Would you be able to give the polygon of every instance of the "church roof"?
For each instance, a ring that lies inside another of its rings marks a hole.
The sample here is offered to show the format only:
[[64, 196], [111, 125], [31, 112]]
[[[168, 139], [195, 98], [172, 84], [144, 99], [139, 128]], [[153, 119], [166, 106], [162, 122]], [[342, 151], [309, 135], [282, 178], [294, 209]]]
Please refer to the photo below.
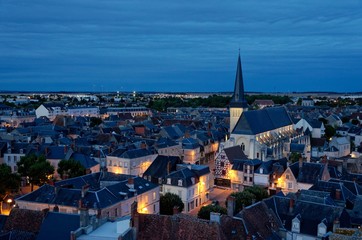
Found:
[[243, 112], [236, 125], [232, 133], [235, 134], [239, 134], [254, 135], [276, 129], [293, 124], [293, 123], [288, 113], [284, 107], [274, 107], [272, 108], [267, 108], [259, 110], [247, 111]]
[[234, 107], [247, 108], [247, 102], [245, 98], [242, 71], [241, 63], [240, 54], [239, 54], [238, 58], [236, 75], [235, 79], [235, 83], [234, 92], [230, 103], [230, 107]]

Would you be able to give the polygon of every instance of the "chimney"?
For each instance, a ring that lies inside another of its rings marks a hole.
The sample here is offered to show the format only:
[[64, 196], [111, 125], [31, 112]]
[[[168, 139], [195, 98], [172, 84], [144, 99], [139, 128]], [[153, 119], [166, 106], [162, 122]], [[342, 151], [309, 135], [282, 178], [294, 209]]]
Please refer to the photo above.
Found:
[[338, 217], [334, 220], [333, 225], [333, 232], [335, 233], [337, 228], [340, 228], [340, 222], [338, 218]]
[[91, 185], [87, 184], [83, 186], [82, 185], [81, 196], [83, 198], [84, 198], [90, 187], [90, 186]]
[[142, 142], [140, 147], [142, 148], [140, 149], [147, 149], [147, 146], [145, 142]]
[[299, 159], [299, 169], [300, 171], [303, 166], [303, 159], [301, 156]]
[[131, 189], [134, 189], [134, 179], [135, 178], [132, 177], [128, 178], [128, 181], [126, 185]]
[[167, 174], [169, 175], [171, 172], [171, 161], [168, 161], [167, 166]]
[[174, 206], [173, 209], [173, 215], [179, 214], [180, 213], [179, 208], [178, 206]]
[[227, 212], [228, 216], [232, 217], [234, 216], [235, 206], [235, 197], [233, 196], [229, 196], [227, 199]]
[[135, 230], [134, 236], [138, 236], [138, 234], [140, 223], [139, 214], [137, 210], [138, 206], [137, 202], [136, 201], [132, 203], [131, 208], [131, 216], [130, 227], [134, 228]]
[[220, 224], [220, 220], [221, 214], [219, 213], [214, 212], [210, 212], [210, 222], [214, 222]]
[[295, 200], [291, 197], [289, 203], [289, 213], [292, 214], [293, 213]]
[[335, 192], [335, 199], [337, 200], [341, 200], [341, 189], [336, 189]]
[[59, 208], [58, 205], [55, 205], [53, 208], [53, 212], [59, 212]]
[[79, 209], [80, 213], [80, 227], [87, 227], [89, 224], [89, 212], [87, 208], [83, 207], [82, 207]]

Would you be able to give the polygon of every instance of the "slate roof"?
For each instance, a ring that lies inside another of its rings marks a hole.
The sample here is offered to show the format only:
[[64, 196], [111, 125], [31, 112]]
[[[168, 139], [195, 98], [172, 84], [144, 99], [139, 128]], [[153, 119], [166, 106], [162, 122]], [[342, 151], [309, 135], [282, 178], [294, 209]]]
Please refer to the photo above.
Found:
[[239, 216], [243, 218], [248, 234], [252, 236], [252, 239], [279, 239], [273, 234], [276, 232], [283, 226], [277, 217], [274, 212], [272, 212], [264, 202], [261, 201], [245, 208], [238, 214], [235, 216], [239, 217]]
[[78, 153], [73, 153], [70, 158], [76, 160], [74, 161], [78, 161], [85, 169], [89, 169], [99, 164], [99, 163], [92, 158], [84, 154], [80, 153], [76, 152]]
[[167, 174], [168, 169], [167, 169], [169, 162], [171, 165], [170, 164], [171, 171], [175, 171], [176, 169], [176, 165], [181, 162], [181, 158], [174, 156], [168, 156], [158, 155], [156, 158], [145, 172], [143, 176], [150, 176], [154, 178], [164, 178], [168, 173]]
[[159, 138], [156, 143], [156, 148], [160, 149], [163, 148], [174, 146], [179, 145], [176, 142], [168, 138], [164, 137], [163, 138]]
[[[25, 201], [49, 204], [54, 204], [60, 206], [78, 207], [79, 202], [82, 198], [81, 189], [80, 185], [83, 179], [83, 187], [85, 182], [90, 184], [90, 190], [85, 195], [82, 201], [85, 206], [92, 209], [103, 209], [118, 203], [128, 198], [136, 196], [137, 193], [141, 194], [157, 187], [158, 186], [142, 178], [127, 175], [107, 173], [103, 178], [98, 172], [97, 174], [90, 174], [85, 176], [92, 176], [91, 179], [97, 179], [97, 182], [87, 181], [83, 178], [80, 177], [63, 181], [57, 182], [56, 186], [44, 185], [38, 189], [26, 195], [20, 197], [15, 201]], [[130, 176], [134, 179], [134, 190], [131, 190], [127, 183]], [[105, 187], [100, 187], [102, 182], [108, 182]]]
[[[171, 183], [170, 185], [176, 186], [180, 186], [179, 184], [179, 180], [183, 181], [182, 182], [181, 187], [189, 187], [197, 183], [198, 183], [197, 175], [192, 171], [188, 168], [183, 168], [183, 169], [173, 172], [170, 174], [166, 176], [166, 179], [170, 178], [171, 179]], [[195, 179], [193, 184], [191, 178]], [[167, 182], [166, 183], [167, 185]]]
[[245, 97], [244, 88], [243, 78], [242, 71], [241, 63], [240, 54], [239, 54], [238, 58], [236, 74], [235, 81], [234, 92], [231, 99], [230, 103], [230, 107], [236, 107], [247, 108], [247, 102]]
[[284, 107], [275, 107], [271, 108], [266, 108], [259, 110], [247, 111], [243, 112], [236, 125], [232, 133], [237, 134], [254, 135], [272, 130], [293, 124], [293, 123], [288, 113]]
[[194, 149], [199, 147], [199, 144], [197, 140], [192, 138], [186, 138], [182, 140], [182, 148], [185, 149]]
[[232, 147], [226, 148], [223, 149], [227, 157], [231, 164], [235, 160], [244, 160], [248, 159], [244, 152], [242, 150], [240, 145], [237, 145]]
[[307, 183], [312, 184], [316, 182], [320, 179], [321, 179], [324, 167], [324, 165], [323, 164], [315, 163], [311, 163], [303, 162], [302, 168], [299, 168], [299, 162], [293, 163], [295, 164], [290, 165], [290, 168], [297, 181], [298, 182], [303, 183]]
[[32, 233], [37, 234], [39, 231], [43, 220], [47, 212], [48, 211], [36, 211], [25, 209], [13, 208], [8, 218], [7, 219], [3, 228], [4, 231], [8, 231], [15, 230]]
[[77, 214], [69, 214], [53, 212], [49, 212], [45, 218], [41, 226], [40, 231], [37, 237], [37, 240], [47, 240], [51, 238], [53, 240], [57, 240], [70, 239], [70, 232], [77, 230], [80, 226], [80, 216]]
[[315, 203], [307, 201], [296, 200], [292, 210], [289, 209], [290, 203], [290, 198], [274, 196], [265, 200], [264, 201], [268, 207], [268, 208], [272, 209], [284, 225], [285, 228], [289, 231], [291, 231], [292, 221], [299, 214], [301, 222], [300, 231], [301, 233], [313, 236], [317, 236], [318, 225], [326, 218], [327, 232], [333, 230], [333, 223], [336, 218], [338, 218], [340, 222], [340, 227], [350, 227], [350, 218], [346, 212], [343, 207], [334, 206], [330, 205]]

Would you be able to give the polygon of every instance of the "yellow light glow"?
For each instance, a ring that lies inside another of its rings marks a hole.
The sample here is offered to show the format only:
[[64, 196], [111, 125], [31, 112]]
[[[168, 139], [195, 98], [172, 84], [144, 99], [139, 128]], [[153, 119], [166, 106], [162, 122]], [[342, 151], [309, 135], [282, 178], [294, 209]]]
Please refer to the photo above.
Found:
[[147, 213], [148, 211], [148, 210], [145, 206], [142, 210], [142, 213]]
[[12, 199], [8, 199], [7, 202], [7, 203], [11, 204], [9, 203], [12, 203], [13, 200]]

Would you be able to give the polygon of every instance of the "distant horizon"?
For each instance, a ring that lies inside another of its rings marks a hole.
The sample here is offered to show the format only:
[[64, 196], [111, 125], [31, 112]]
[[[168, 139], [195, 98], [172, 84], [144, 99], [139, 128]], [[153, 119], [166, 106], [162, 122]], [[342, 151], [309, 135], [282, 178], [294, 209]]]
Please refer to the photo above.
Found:
[[[116, 90], [115, 92], [111, 91], [107, 92], [89, 91], [12, 91], [0, 90], [0, 95], [7, 94], [5, 93], [9, 93], [16, 94], [14, 93], [25, 94], [43, 94], [47, 93], [66, 94], [82, 94], [80, 93], [87, 94], [116, 94], [118, 93]], [[245, 91], [245, 94], [267, 94], [265, 95], [272, 94], [320, 94], [318, 93], [327, 94], [353, 94], [362, 95], [362, 91], [360, 92], [346, 92], [324, 91], [305, 91], [295, 92], [297, 91], [289, 92], [267, 92], [249, 91]], [[223, 91], [215, 92], [209, 91], [201, 92], [193, 91], [195, 92], [189, 91], [187, 92], [183, 91], [179, 92], [165, 91], [128, 91], [120, 92], [119, 90], [119, 95], [120, 94], [127, 93], [131, 93], [135, 92], [137, 93], [164, 94], [233, 94], [233, 92], [231, 91]]]

